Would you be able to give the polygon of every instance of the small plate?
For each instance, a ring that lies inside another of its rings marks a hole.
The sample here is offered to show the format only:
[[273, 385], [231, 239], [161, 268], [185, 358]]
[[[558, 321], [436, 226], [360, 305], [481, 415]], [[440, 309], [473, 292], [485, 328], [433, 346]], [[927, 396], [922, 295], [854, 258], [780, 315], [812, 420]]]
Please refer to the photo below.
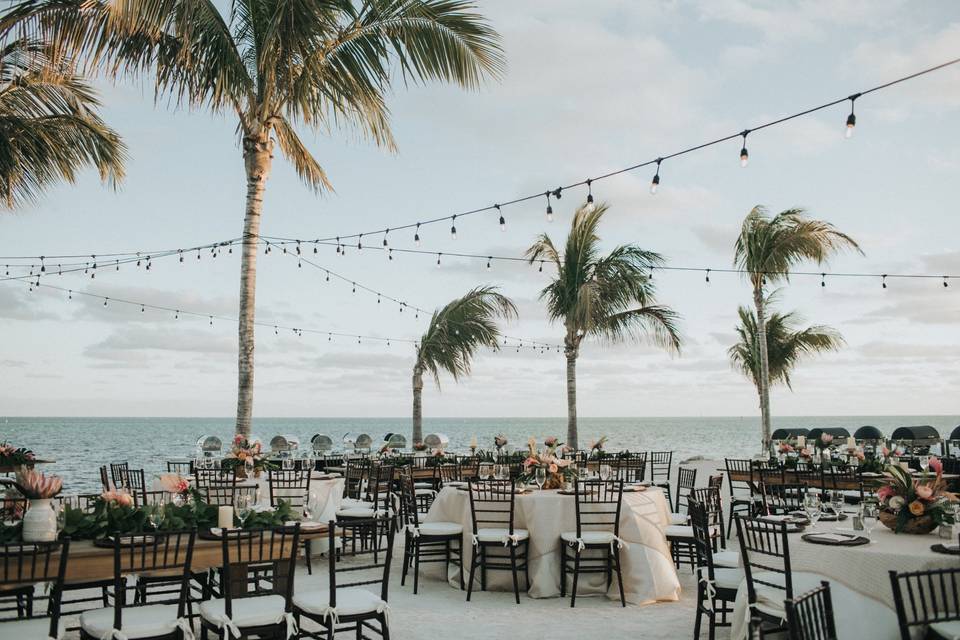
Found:
[[285, 522], [285, 526], [293, 526], [299, 522], [301, 531], [315, 531], [324, 528], [327, 523], [308, 521], [294, 521], [293, 520]]
[[648, 485], [627, 485], [623, 487], [623, 492], [642, 492], [647, 490]]
[[866, 536], [835, 532], [830, 533], [807, 533], [800, 537], [805, 541], [814, 544], [818, 544], [832, 546], [857, 546], [869, 544], [870, 540]]
[[950, 544], [946, 545], [937, 543], [937, 544], [931, 545], [930, 549], [934, 552], [943, 554], [956, 555], [960, 555], [960, 545], [954, 544]]

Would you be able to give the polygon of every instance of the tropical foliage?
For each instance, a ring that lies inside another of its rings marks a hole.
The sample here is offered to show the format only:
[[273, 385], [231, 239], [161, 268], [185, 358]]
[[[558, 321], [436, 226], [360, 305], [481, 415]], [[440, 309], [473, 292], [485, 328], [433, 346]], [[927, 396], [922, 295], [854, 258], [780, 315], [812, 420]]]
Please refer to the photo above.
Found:
[[769, 392], [771, 377], [766, 325], [765, 291], [766, 285], [789, 281], [790, 270], [807, 259], [819, 265], [825, 263], [831, 255], [845, 248], [860, 250], [856, 242], [827, 222], [808, 218], [802, 208], [787, 209], [771, 217], [763, 206], [756, 206], [746, 216], [735, 244], [734, 264], [742, 270], [751, 283], [756, 314], [756, 331], [760, 363], [758, 382], [760, 400], [763, 446], [768, 446], [771, 434]]
[[930, 468], [935, 471], [935, 477], [931, 478], [914, 479], [910, 472], [897, 465], [888, 465], [885, 472], [888, 483], [877, 491], [877, 496], [883, 509], [896, 517], [893, 529], [898, 533], [906, 530], [912, 520], [923, 518], [931, 518], [936, 525], [945, 524], [953, 524], [955, 518], [953, 509], [950, 505], [958, 500], [957, 496], [947, 490], [947, 484], [943, 477], [942, 464], [937, 458], [931, 458]]
[[504, 66], [498, 36], [476, 10], [473, 0], [307, 0], [280, 2], [276, 0], [233, 0], [226, 16], [212, 0], [21, 0], [0, 19], [0, 27], [46, 41], [82, 61], [86, 68], [114, 76], [151, 75], [157, 98], [235, 116], [245, 169], [246, 187], [240, 286], [237, 433], [250, 434], [253, 398], [256, 260], [264, 195], [276, 144], [308, 187], [317, 191], [330, 187], [326, 173], [298, 135], [298, 125], [322, 132], [346, 127], [382, 146], [394, 148], [385, 98], [396, 78], [411, 82], [441, 80], [476, 89], [485, 76], [499, 76]]
[[473, 358], [479, 349], [485, 347], [497, 349], [501, 334], [496, 321], [514, 319], [517, 315], [516, 307], [507, 297], [499, 293], [495, 287], [479, 287], [473, 289], [463, 296], [452, 301], [432, 315], [429, 326], [416, 345], [416, 359], [413, 369], [413, 443], [422, 442], [422, 394], [424, 373], [430, 374], [440, 388], [440, 372], [447, 372], [456, 381], [470, 373]]
[[81, 77], [72, 72], [68, 60], [50, 54], [50, 49], [40, 41], [28, 38], [13, 38], [0, 46], [0, 198], [2, 205], [10, 209], [36, 200], [45, 189], [60, 182], [73, 183], [84, 168], [95, 168], [103, 181], [114, 187], [123, 177], [126, 149], [118, 134], [104, 123], [97, 113], [100, 104], [95, 92]]
[[[802, 329], [796, 328], [803, 320], [794, 312], [783, 313], [772, 312], [766, 323], [766, 339], [769, 367], [769, 379], [771, 384], [782, 383], [791, 389], [791, 373], [802, 359], [822, 352], [839, 350], [845, 344], [842, 336], [833, 328], [822, 325], [815, 325]], [[741, 306], [738, 310], [740, 322], [736, 329], [739, 341], [728, 349], [728, 354], [733, 366], [744, 374], [758, 389], [761, 372], [760, 348], [756, 314], [749, 308]], [[765, 300], [765, 308], [770, 309], [776, 292], [772, 292]]]
[[545, 301], [550, 318], [563, 323], [565, 355], [567, 361], [568, 445], [577, 449], [576, 364], [583, 339], [590, 336], [615, 342], [646, 336], [656, 345], [673, 352], [679, 352], [681, 345], [677, 314], [669, 307], [655, 304], [655, 289], [650, 270], [664, 264], [662, 256], [632, 244], [615, 246], [607, 255], [601, 252], [598, 228], [609, 207], [605, 204], [585, 206], [576, 212], [562, 253], [547, 234], [541, 234], [525, 254], [530, 262], [548, 263], [556, 269], [552, 281], [541, 291], [540, 298]]

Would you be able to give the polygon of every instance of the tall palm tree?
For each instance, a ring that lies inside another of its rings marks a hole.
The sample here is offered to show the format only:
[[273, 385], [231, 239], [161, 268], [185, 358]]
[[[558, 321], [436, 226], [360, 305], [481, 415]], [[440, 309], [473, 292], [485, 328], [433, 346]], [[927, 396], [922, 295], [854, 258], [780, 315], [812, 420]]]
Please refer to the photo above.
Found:
[[81, 169], [88, 167], [96, 168], [102, 180], [113, 187], [123, 178], [126, 149], [119, 136], [96, 113], [100, 104], [95, 93], [83, 79], [72, 72], [66, 60], [52, 55], [42, 42], [25, 38], [17, 38], [0, 45], [0, 201], [8, 209], [36, 200], [45, 188], [62, 181], [73, 183]]
[[790, 270], [807, 259], [819, 265], [825, 263], [831, 255], [845, 248], [851, 248], [862, 253], [857, 243], [849, 236], [840, 232], [830, 223], [808, 218], [805, 211], [799, 208], [788, 209], [770, 217], [765, 208], [758, 205], [751, 210], [745, 219], [735, 245], [734, 264], [745, 272], [753, 288], [760, 362], [759, 389], [763, 447], [769, 446], [771, 431], [770, 419], [769, 386], [771, 377], [766, 325], [765, 297], [764, 289], [769, 284], [788, 281]]
[[668, 307], [655, 304], [655, 287], [650, 273], [653, 268], [665, 264], [660, 254], [644, 250], [635, 245], [619, 245], [605, 255], [601, 254], [597, 229], [608, 208], [606, 204], [582, 207], [576, 212], [562, 256], [548, 235], [542, 233], [525, 254], [531, 263], [542, 261], [551, 263], [556, 269], [555, 278], [540, 292], [540, 298], [546, 301], [551, 320], [563, 322], [565, 330], [564, 343], [567, 367], [568, 445], [576, 449], [578, 440], [576, 396], [576, 364], [582, 341], [589, 335], [617, 342], [646, 335], [655, 344], [674, 352], [680, 352], [681, 340], [677, 324], [680, 316]]
[[71, 53], [84, 56], [88, 65], [113, 75], [153, 73], [157, 96], [198, 108], [235, 115], [245, 171], [246, 188], [240, 280], [237, 433], [249, 434], [253, 400], [256, 260], [265, 187], [271, 170], [275, 143], [309, 188], [319, 191], [330, 187], [325, 171], [298, 136], [297, 124], [321, 131], [349, 125], [379, 145], [394, 148], [385, 98], [395, 77], [416, 81], [442, 80], [475, 89], [486, 75], [498, 76], [504, 67], [498, 35], [476, 11], [473, 0], [234, 0], [228, 15], [222, 14], [214, 0], [22, 0], [9, 11], [0, 25], [42, 35]]
[[497, 348], [500, 336], [496, 319], [514, 319], [517, 315], [516, 307], [510, 299], [497, 292], [496, 287], [479, 287], [452, 301], [434, 313], [427, 329], [416, 345], [416, 359], [413, 370], [413, 442], [422, 442], [422, 405], [423, 373], [431, 373], [439, 389], [439, 375], [441, 371], [447, 372], [456, 380], [470, 373], [472, 360], [477, 350], [482, 347]]
[[[827, 351], [838, 351], [845, 343], [840, 333], [828, 326], [816, 325], [801, 329], [796, 328], [803, 320], [793, 312], [784, 313], [772, 312], [766, 322], [766, 349], [768, 354], [769, 380], [770, 384], [782, 383], [792, 390], [791, 372], [803, 358]], [[759, 339], [757, 317], [752, 309], [740, 306], [738, 312], [740, 322], [737, 327], [738, 342], [729, 348], [728, 354], [733, 366], [744, 374], [755, 385], [759, 396], [761, 375], [761, 350]], [[776, 290], [764, 300], [765, 309], [770, 310]]]

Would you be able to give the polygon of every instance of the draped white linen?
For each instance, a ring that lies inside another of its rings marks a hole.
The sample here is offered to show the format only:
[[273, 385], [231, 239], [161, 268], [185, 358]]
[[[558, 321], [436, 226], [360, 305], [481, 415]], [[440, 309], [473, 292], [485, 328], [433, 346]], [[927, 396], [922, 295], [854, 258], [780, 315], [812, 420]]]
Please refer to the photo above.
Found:
[[[679, 600], [680, 586], [663, 530], [670, 524], [670, 510], [661, 489], [652, 488], [642, 492], [625, 492], [620, 518], [621, 560], [627, 601], [636, 604]], [[576, 530], [575, 497], [553, 491], [534, 491], [516, 498], [515, 527], [529, 530], [529, 566], [530, 584], [527, 594], [535, 599], [560, 596], [560, 533]], [[425, 518], [425, 522], [455, 522], [463, 525], [465, 579], [468, 574], [472, 550], [471, 539], [472, 526], [468, 491], [446, 487], [438, 495]], [[603, 574], [587, 574], [581, 576], [577, 595], [603, 594], [612, 599], [619, 599], [616, 579], [608, 592]], [[513, 590], [509, 571], [490, 571], [488, 575], [488, 590]], [[428, 565], [422, 569], [424, 575], [442, 576], [442, 565]], [[459, 578], [455, 567], [451, 567], [448, 579], [450, 585], [459, 588]], [[474, 597], [478, 597], [479, 585], [478, 579]]]

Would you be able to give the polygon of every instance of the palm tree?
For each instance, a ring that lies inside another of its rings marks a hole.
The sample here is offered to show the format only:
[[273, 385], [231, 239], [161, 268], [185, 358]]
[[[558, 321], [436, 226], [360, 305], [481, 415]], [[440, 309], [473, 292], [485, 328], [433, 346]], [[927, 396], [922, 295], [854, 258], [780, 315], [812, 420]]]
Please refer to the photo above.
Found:
[[0, 22], [0, 27], [36, 33], [114, 77], [126, 74], [153, 73], [157, 97], [235, 116], [245, 170], [246, 193], [240, 278], [237, 433], [249, 434], [253, 400], [256, 261], [265, 188], [272, 165], [275, 143], [309, 188], [319, 192], [330, 187], [325, 171], [298, 136], [297, 124], [321, 131], [349, 125], [377, 144], [394, 149], [385, 96], [397, 76], [414, 81], [442, 80], [475, 89], [486, 75], [499, 75], [504, 65], [498, 35], [476, 11], [473, 0], [260, 0], [232, 0], [229, 15], [222, 14], [214, 0], [21, 0]]
[[655, 304], [655, 289], [651, 274], [653, 268], [665, 264], [660, 254], [644, 250], [635, 245], [619, 245], [606, 255], [601, 255], [597, 230], [608, 205], [582, 207], [575, 214], [563, 254], [559, 252], [549, 236], [542, 233], [525, 254], [530, 262], [550, 262], [556, 269], [555, 278], [540, 292], [540, 298], [546, 301], [550, 319], [563, 322], [565, 328], [564, 343], [567, 367], [568, 445], [577, 448], [576, 365], [582, 341], [589, 335], [617, 342], [646, 335], [657, 345], [678, 353], [682, 344], [677, 324], [679, 317], [670, 307]]
[[422, 402], [423, 376], [424, 372], [432, 374], [439, 390], [439, 373], [446, 370], [455, 380], [470, 373], [472, 360], [477, 350], [482, 347], [497, 348], [501, 332], [496, 323], [497, 319], [514, 319], [517, 315], [516, 307], [510, 299], [497, 292], [496, 287], [479, 287], [452, 301], [434, 313], [427, 329], [416, 346], [416, 360], [413, 370], [413, 425], [412, 442], [422, 442]]
[[735, 245], [734, 264], [746, 274], [752, 284], [760, 359], [759, 392], [762, 423], [762, 438], [764, 449], [769, 445], [771, 432], [769, 394], [771, 375], [767, 338], [764, 288], [768, 283], [788, 282], [790, 270], [806, 259], [821, 265], [833, 254], [845, 248], [851, 248], [862, 253], [856, 242], [827, 222], [808, 218], [804, 210], [799, 208], [788, 209], [770, 218], [764, 207], [758, 205], [752, 209], [746, 217]]
[[[824, 352], [839, 350], [845, 343], [840, 333], [828, 326], [816, 325], [801, 329], [796, 328], [803, 320], [793, 312], [784, 313], [772, 312], [766, 322], [766, 347], [768, 355], [769, 379], [771, 384], [782, 383], [792, 390], [791, 373], [802, 358]], [[736, 329], [739, 339], [728, 351], [732, 365], [746, 376], [755, 385], [759, 396], [762, 362], [757, 319], [754, 310], [742, 306], [738, 308], [740, 322]], [[764, 305], [767, 310], [771, 309], [776, 290], [767, 296]]]
[[95, 93], [83, 79], [73, 73], [65, 60], [52, 55], [41, 42], [25, 38], [17, 38], [0, 46], [0, 198], [7, 209], [36, 200], [45, 188], [62, 181], [74, 183], [78, 172], [85, 167], [96, 167], [102, 180], [114, 187], [123, 178], [126, 149], [118, 134], [107, 126], [96, 113], [99, 103]]

